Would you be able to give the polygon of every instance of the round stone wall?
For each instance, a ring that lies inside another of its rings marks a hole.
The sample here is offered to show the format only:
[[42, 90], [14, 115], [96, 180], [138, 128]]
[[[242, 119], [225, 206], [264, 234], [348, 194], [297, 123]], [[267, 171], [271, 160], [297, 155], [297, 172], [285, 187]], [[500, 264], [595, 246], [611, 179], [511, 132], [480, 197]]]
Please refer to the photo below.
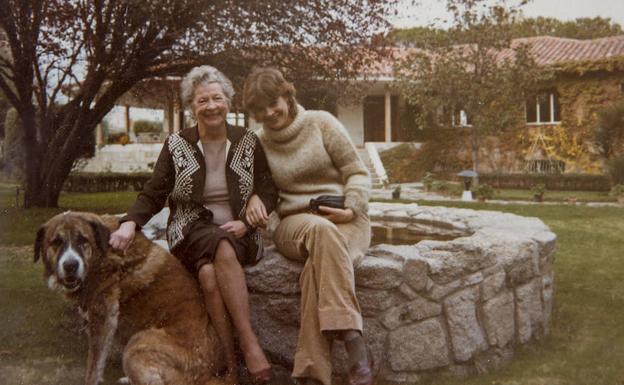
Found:
[[[553, 297], [553, 265], [556, 237], [539, 219], [497, 212], [412, 205], [372, 203], [369, 212], [373, 227], [391, 229], [390, 233], [430, 238], [415, 244], [399, 245], [379, 244], [372, 247], [364, 258], [355, 265], [356, 290], [364, 318], [365, 335], [375, 357], [377, 380], [411, 384], [424, 375], [444, 373], [462, 376], [485, 371], [511, 359], [516, 346], [541, 338], [549, 331]], [[264, 258], [256, 266], [246, 268], [251, 299], [253, 323], [263, 345], [273, 360], [285, 366], [291, 366], [297, 339], [299, 315], [299, 274], [303, 265], [285, 259], [272, 247], [267, 247]], [[345, 372], [345, 353], [341, 344], [336, 344], [334, 362], [337, 373]]]

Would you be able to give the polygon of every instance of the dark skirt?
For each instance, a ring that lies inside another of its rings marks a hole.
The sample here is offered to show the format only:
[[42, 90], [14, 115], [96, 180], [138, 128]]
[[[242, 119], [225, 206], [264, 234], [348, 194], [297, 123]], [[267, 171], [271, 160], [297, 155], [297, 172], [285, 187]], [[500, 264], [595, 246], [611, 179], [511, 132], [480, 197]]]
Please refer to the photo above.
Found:
[[205, 264], [210, 264], [214, 262], [216, 252], [219, 242], [224, 239], [228, 240], [233, 247], [239, 261], [243, 266], [249, 243], [249, 239], [246, 235], [241, 238], [236, 238], [231, 234], [221, 228], [206, 218], [201, 218], [190, 225], [181, 244], [177, 245], [173, 251], [173, 253], [194, 276], [197, 276], [200, 268]]

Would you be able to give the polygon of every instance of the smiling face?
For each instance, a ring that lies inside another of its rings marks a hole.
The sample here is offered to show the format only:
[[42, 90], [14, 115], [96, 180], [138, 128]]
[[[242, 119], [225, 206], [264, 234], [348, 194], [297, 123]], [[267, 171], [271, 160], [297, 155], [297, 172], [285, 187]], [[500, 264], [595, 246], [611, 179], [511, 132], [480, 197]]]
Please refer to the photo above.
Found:
[[68, 293], [74, 292], [80, 289], [84, 282], [94, 258], [106, 252], [109, 232], [107, 228], [100, 222], [86, 218], [81, 213], [67, 213], [55, 216], [42, 226], [37, 234], [35, 245], [35, 262], [41, 257], [45, 266], [44, 276], [50, 289], [62, 291]]
[[265, 128], [273, 130], [280, 130], [286, 127], [292, 123], [293, 119], [290, 115], [289, 110], [289, 105], [287, 99], [283, 96], [281, 96], [264, 106], [255, 108], [253, 112], [254, 119], [263, 124]]
[[229, 111], [229, 102], [220, 84], [212, 82], [213, 83], [203, 83], [196, 86], [194, 92], [194, 96], [191, 105], [191, 109], [199, 125], [204, 129], [211, 131], [225, 128], [226, 117]]

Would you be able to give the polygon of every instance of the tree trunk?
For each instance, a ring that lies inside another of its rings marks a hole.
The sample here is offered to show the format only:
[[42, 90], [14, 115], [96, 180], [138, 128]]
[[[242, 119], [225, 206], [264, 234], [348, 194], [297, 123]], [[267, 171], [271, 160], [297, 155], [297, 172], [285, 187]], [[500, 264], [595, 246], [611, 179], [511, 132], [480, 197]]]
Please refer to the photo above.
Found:
[[[93, 134], [96, 125], [86, 121], [84, 117], [74, 113], [68, 113], [62, 121], [67, 122], [74, 121], [72, 129], [68, 130], [55, 128], [53, 137], [44, 145], [38, 144], [36, 140], [25, 140], [26, 158], [26, 179], [24, 208], [39, 207], [58, 207], [58, 201], [63, 185], [69, 174], [76, 159], [84, 154], [84, 136]], [[37, 127], [36, 132], [44, 132], [48, 127]], [[44, 126], [51, 123], [41, 120], [38, 125]], [[57, 136], [63, 136], [65, 140], [58, 140]], [[33, 118], [32, 125], [36, 124]]]
[[478, 131], [474, 123], [471, 132], [471, 142], [472, 164], [473, 170], [477, 175], [473, 179], [473, 184], [475, 188], [479, 186], [479, 144]]

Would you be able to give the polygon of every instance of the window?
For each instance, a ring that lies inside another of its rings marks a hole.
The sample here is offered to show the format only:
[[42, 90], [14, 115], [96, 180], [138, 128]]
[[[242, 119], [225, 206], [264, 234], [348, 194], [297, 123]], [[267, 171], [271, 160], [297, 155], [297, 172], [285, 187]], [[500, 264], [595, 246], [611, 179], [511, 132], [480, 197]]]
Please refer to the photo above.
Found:
[[462, 107], [458, 107], [453, 109], [453, 113], [452, 117], [451, 122], [453, 126], [468, 127], [472, 126], [472, 122], [469, 115], [468, 114]]
[[561, 120], [559, 97], [556, 91], [553, 92], [543, 93], [528, 99], [526, 103], [526, 122], [530, 124], [550, 124], [559, 123]]

